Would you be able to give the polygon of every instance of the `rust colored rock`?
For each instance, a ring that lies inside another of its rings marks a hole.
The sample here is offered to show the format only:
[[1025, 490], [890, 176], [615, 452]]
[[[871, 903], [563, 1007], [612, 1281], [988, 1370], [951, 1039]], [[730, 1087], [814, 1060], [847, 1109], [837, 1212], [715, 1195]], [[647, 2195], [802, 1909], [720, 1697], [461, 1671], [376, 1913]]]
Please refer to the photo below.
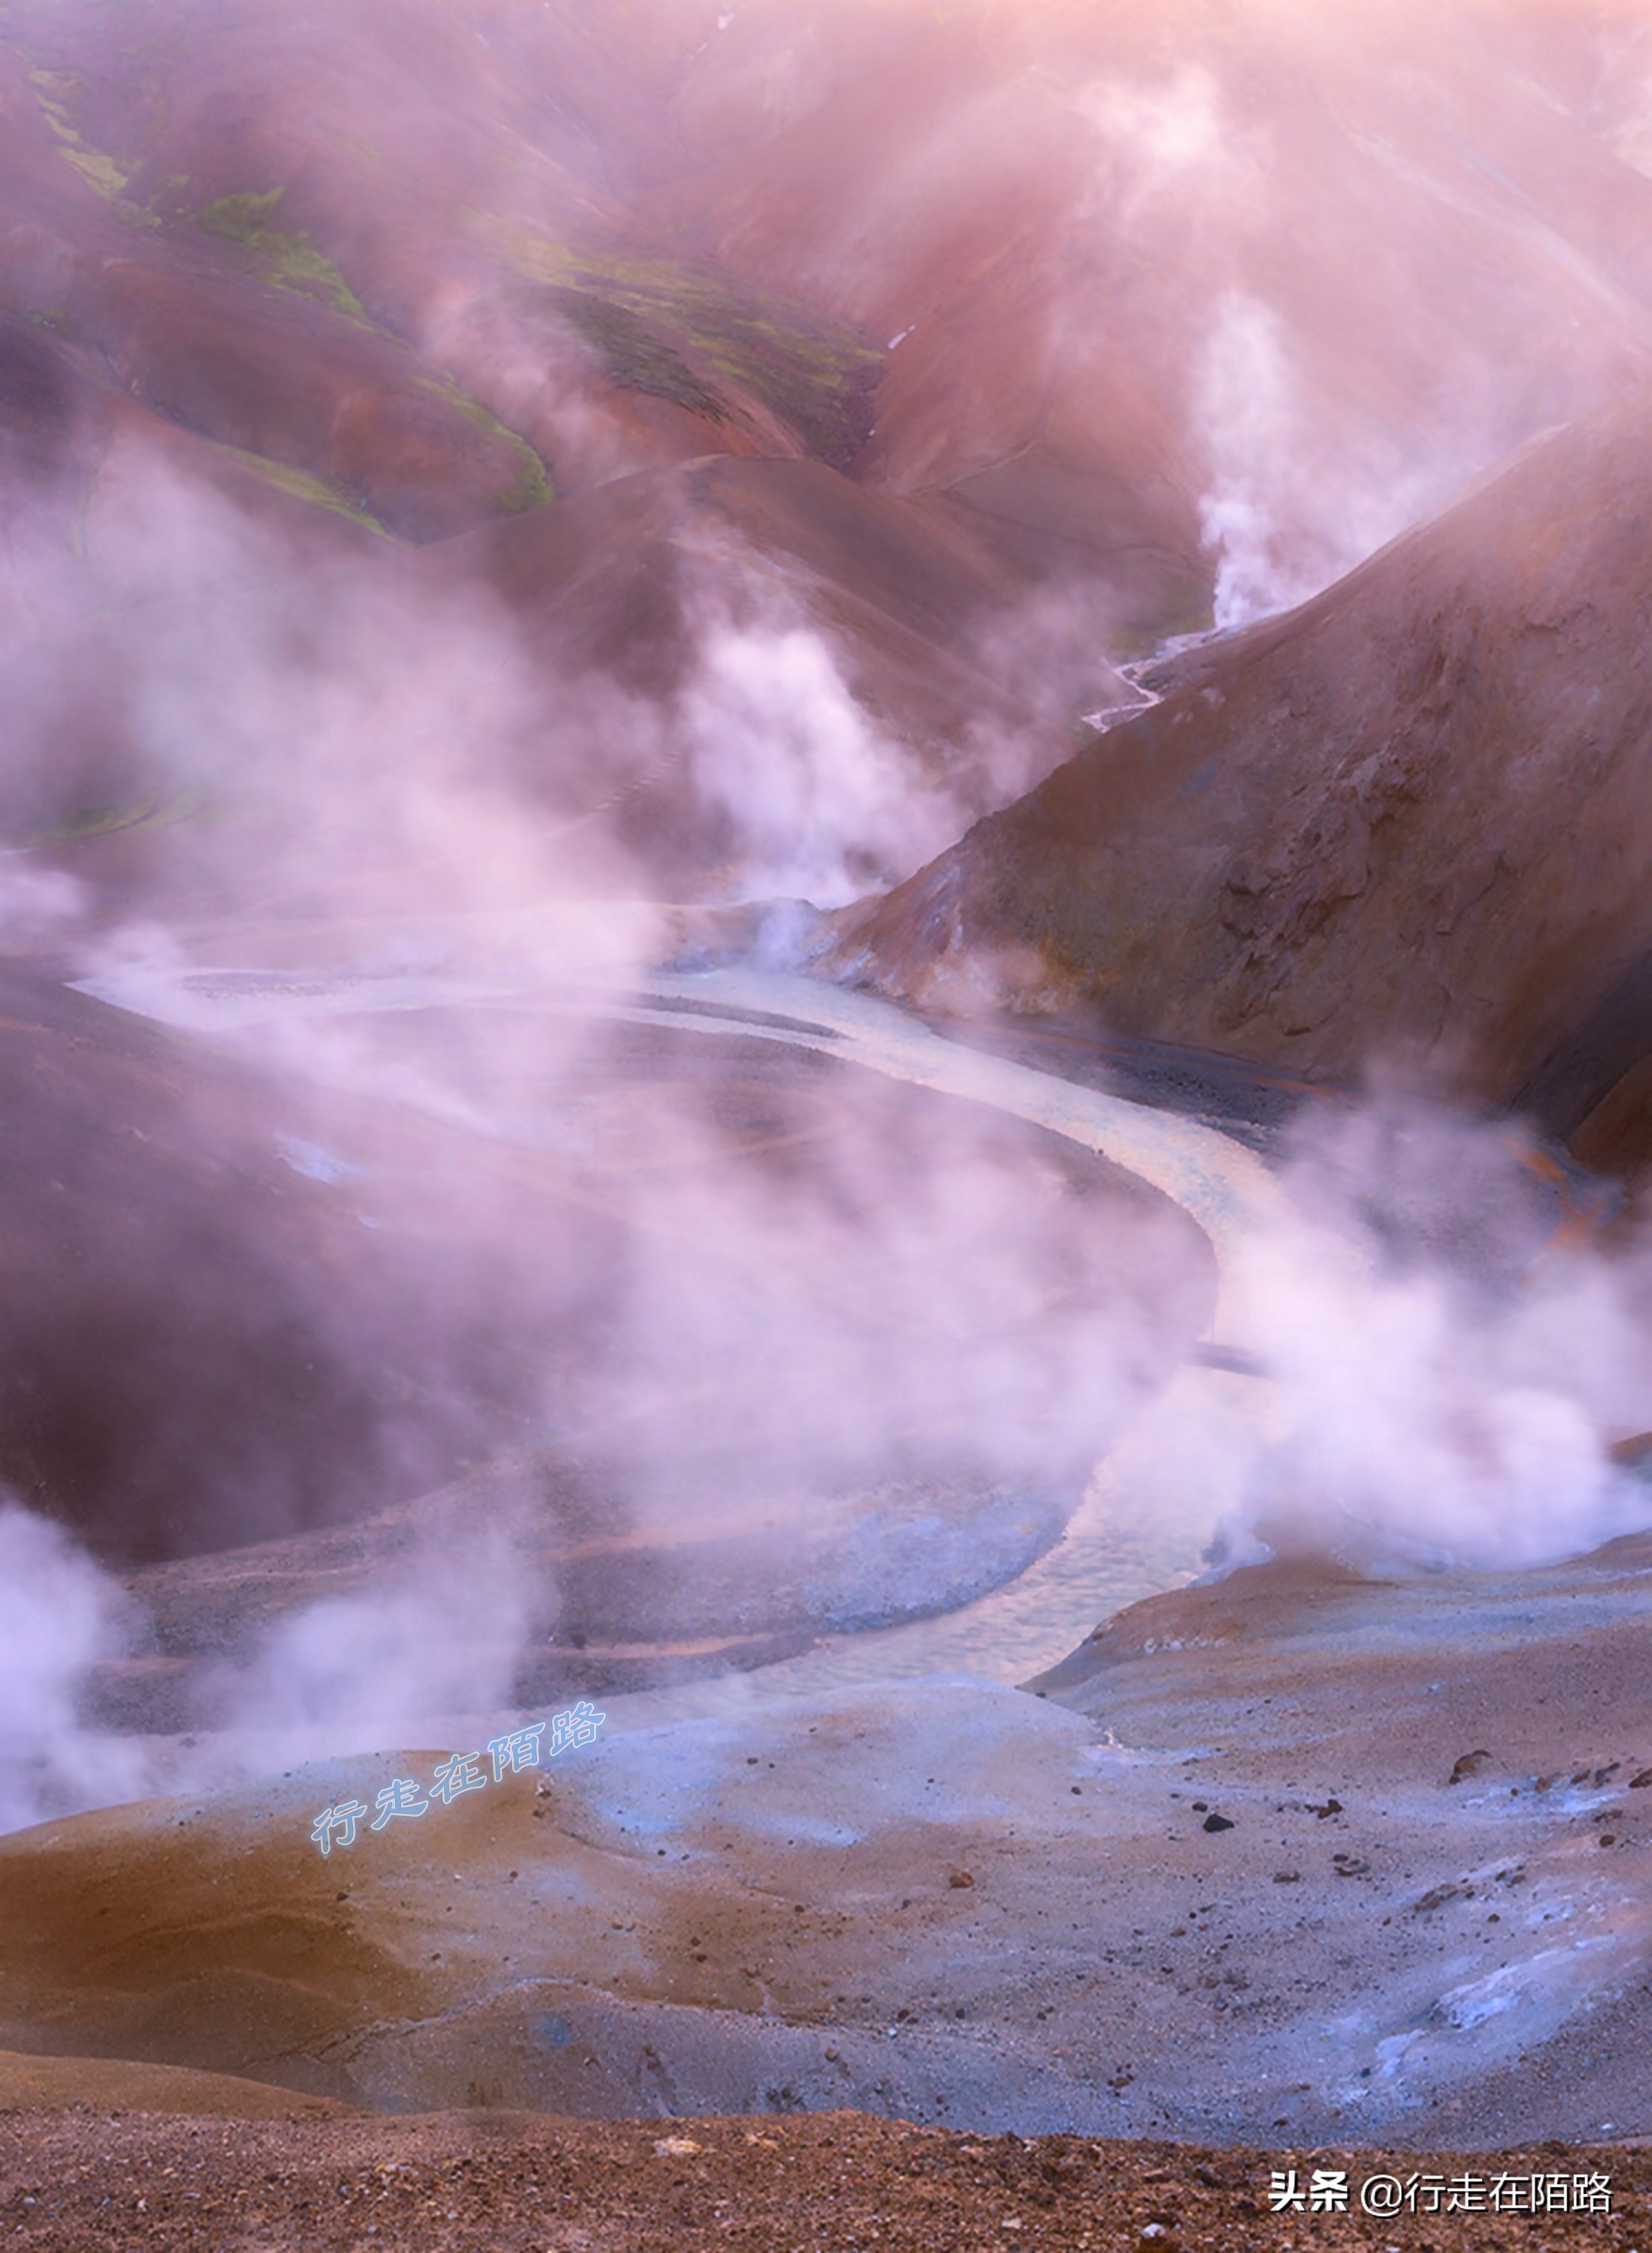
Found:
[[1480, 1749], [1462, 1754], [1456, 1759], [1448, 1780], [1449, 1784], [1454, 1785], [1476, 1775], [1491, 1761], [1493, 1756], [1488, 1751]]

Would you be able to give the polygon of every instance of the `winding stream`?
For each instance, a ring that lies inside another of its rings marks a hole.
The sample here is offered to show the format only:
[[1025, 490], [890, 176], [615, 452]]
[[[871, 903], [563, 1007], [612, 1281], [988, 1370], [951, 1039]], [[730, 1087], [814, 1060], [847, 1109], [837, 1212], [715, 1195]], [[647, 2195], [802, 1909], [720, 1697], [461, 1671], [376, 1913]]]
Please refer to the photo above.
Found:
[[[253, 971], [138, 973], [88, 982], [84, 989], [112, 1005], [192, 1031], [224, 1033], [295, 1016], [512, 1002], [558, 1014], [668, 1026], [675, 1035], [741, 1036], [825, 1053], [887, 1078], [987, 1106], [1056, 1133], [1134, 1174], [1174, 1201], [1201, 1229], [1216, 1253], [1219, 1292], [1205, 1347], [1209, 1362], [1242, 1362], [1254, 1350], [1252, 1301], [1265, 1248], [1295, 1217], [1268, 1168], [1249, 1147], [1213, 1128], [957, 1043], [889, 1004], [794, 974], [730, 968], [647, 974], [624, 994], [590, 994], [535, 979], [470, 985], [429, 978], [293, 977]], [[823, 1642], [804, 1656], [748, 1673], [642, 1693], [628, 1702], [663, 1718], [868, 1681], [958, 1671], [1014, 1683], [1056, 1662], [1119, 1607], [1191, 1578], [1217, 1525], [1239, 1503], [1251, 1465], [1284, 1433], [1286, 1411], [1269, 1379], [1191, 1361], [1140, 1412], [1094, 1475], [1061, 1543], [1021, 1578], [948, 1615]]]

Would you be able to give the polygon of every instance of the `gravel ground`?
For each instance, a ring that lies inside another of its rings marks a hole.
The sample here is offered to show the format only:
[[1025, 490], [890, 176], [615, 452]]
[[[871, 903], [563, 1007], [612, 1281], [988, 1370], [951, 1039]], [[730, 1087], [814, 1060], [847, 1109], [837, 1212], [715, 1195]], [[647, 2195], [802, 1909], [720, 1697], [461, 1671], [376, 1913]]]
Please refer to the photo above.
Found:
[[[673, 2253], [713, 2245], [761, 2253], [968, 2253], [1006, 2245], [1070, 2253], [1252, 2248], [1399, 2247], [1405, 2253], [1487, 2246], [1638, 2248], [1652, 2242], [1652, 2150], [1626, 2147], [1442, 2155], [1264, 2152], [1059, 2137], [978, 2138], [853, 2114], [601, 2124], [483, 2111], [388, 2120], [248, 2121], [84, 2110], [0, 2111], [0, 2229], [8, 2243], [51, 2248], [193, 2249], [219, 2253], [395, 2246], [431, 2253]], [[1316, 2166], [1347, 2176], [1353, 2212], [1274, 2212], [1272, 2172], [1293, 2166], [1305, 2190]], [[1370, 2215], [1356, 2210], [1374, 2177], [1414, 2185], [1416, 2205], [1480, 2196], [1487, 2210]], [[1608, 2177], [1613, 2213], [1571, 2212], [1576, 2181]], [[1568, 2211], [1529, 2212], [1531, 2178], [1546, 2201], [1563, 2182]], [[1490, 2210], [1519, 2187], [1521, 2210]]]

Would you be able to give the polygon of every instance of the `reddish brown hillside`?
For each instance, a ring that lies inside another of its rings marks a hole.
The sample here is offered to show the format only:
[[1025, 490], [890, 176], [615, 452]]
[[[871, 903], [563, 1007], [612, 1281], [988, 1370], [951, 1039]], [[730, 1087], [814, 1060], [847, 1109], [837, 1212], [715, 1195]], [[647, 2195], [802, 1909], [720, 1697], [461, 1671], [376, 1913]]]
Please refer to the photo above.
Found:
[[1126, 632], [1200, 609], [1201, 527], [1225, 556], [1235, 615], [1322, 582], [1533, 429], [1587, 410], [1648, 368], [1651, 190], [1620, 122], [1632, 73], [1611, 70], [1597, 14], [1491, 8], [1418, 24], [1415, 10], [1106, 4], [910, 9], [739, 10], [688, 73], [675, 115], [706, 165], [651, 199], [650, 217], [692, 231], [737, 273], [802, 292], [895, 345], [859, 473], [904, 490], [944, 491], [1016, 556], [1108, 577]]
[[[882, 986], [944, 1006], [979, 966], [1008, 959], [1023, 995], [1088, 998], [1124, 1026], [1304, 1069], [1351, 1076], [1384, 1050], [1433, 1056], [1481, 1096], [1530, 1102], [1551, 1126], [1571, 1133], [1652, 1048], [1645, 965], [1652, 947], [1652, 680], [1648, 671], [1646, 588], [1652, 552], [1652, 402], [1644, 398], [1530, 448], [1497, 478], [1296, 613], [1206, 651], [1154, 710], [1107, 735], [850, 926], [842, 956]], [[1621, 1119], [1611, 1147], [1623, 1153], [1635, 1138]]]

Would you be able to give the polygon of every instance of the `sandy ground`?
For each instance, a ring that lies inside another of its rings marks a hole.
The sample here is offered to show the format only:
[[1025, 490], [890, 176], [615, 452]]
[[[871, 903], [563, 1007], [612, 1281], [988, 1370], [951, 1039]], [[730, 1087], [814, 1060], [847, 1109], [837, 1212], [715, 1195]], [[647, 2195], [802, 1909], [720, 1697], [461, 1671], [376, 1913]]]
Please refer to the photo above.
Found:
[[1624, 2136], [1652, 2130], [1651, 1985], [1652, 1538], [1550, 1572], [1380, 1584], [1327, 1566], [1267, 1566], [1131, 1608], [1044, 1683], [1044, 1698], [965, 1678], [861, 1688], [616, 1734], [321, 1857], [309, 1831], [321, 1808], [432, 1770], [443, 1745], [320, 1763], [233, 1792], [98, 1811], [0, 1840], [0, 2045], [22, 2053], [133, 2059], [233, 2075], [387, 2113], [484, 2105], [597, 2117], [856, 2110], [986, 2132], [1432, 2147]]
[[[679, 2253], [714, 2244], [766, 2253], [878, 2247], [881, 2253], [975, 2253], [1007, 2245], [1060, 2253], [1403, 2244], [1407, 2253], [1494, 2246], [1591, 2246], [1622, 2253], [1646, 2242], [1652, 2215], [1652, 2152], [1619, 2149], [1438, 2155], [1245, 2151], [1051, 2138], [974, 2138], [845, 2112], [794, 2119], [597, 2124], [472, 2112], [388, 2122], [310, 2123], [149, 2115], [89, 2102], [76, 2110], [0, 2110], [0, 2220], [10, 2243], [42, 2247], [224, 2249], [415, 2247], [428, 2253]], [[1304, 2191], [1316, 2166], [1346, 2176], [1350, 2212], [1274, 2213], [1272, 2172], [1294, 2166]], [[1422, 2208], [1386, 2220], [1358, 2211], [1373, 2178], [1388, 2177]], [[1605, 2176], [1611, 2214], [1571, 2212], [1576, 2180]], [[1530, 2214], [1532, 2177], [1546, 2203], [1559, 2176], [1567, 2210]], [[1453, 2183], [1485, 2210], [1446, 2214]], [[1526, 2211], [1491, 2211], [1497, 2198], [1523, 2197]]]

